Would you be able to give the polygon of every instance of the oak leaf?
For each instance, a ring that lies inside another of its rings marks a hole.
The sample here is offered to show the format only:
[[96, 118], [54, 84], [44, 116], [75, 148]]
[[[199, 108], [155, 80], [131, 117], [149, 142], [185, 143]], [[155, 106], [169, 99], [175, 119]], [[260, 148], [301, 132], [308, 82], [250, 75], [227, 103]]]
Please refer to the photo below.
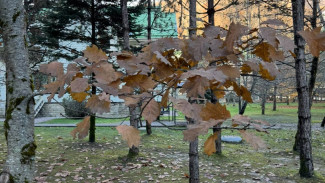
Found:
[[192, 77], [187, 79], [187, 80], [184, 84], [180, 90], [181, 93], [186, 93], [186, 96], [189, 97], [196, 97], [201, 96], [203, 97], [206, 91], [206, 90], [210, 84], [208, 79], [204, 78], [206, 77], [196, 76]]
[[225, 120], [210, 120], [208, 121], [203, 121], [192, 125], [188, 125], [188, 129], [184, 131], [183, 132], [184, 137], [184, 141], [187, 141], [192, 142], [193, 141], [200, 135], [208, 133], [209, 128], [213, 127], [214, 126], [223, 122]]
[[140, 131], [137, 129], [131, 126], [124, 125], [120, 125], [116, 127], [118, 133], [122, 135], [122, 139], [126, 141], [130, 149], [133, 146], [138, 147], [140, 143]]
[[227, 110], [225, 105], [223, 106], [219, 103], [214, 104], [209, 102], [207, 102], [205, 106], [202, 109], [200, 113], [201, 118], [205, 121], [207, 121], [211, 119], [217, 120], [230, 118], [231, 116], [229, 111]]
[[263, 39], [267, 41], [268, 43], [274, 47], [277, 47], [276, 37], [274, 36], [276, 36], [276, 32], [273, 28], [269, 27], [262, 27], [261, 29], [260, 27], [260, 32]]
[[228, 65], [221, 65], [223, 66], [218, 66], [217, 69], [218, 70], [222, 71], [224, 74], [225, 75], [229, 77], [231, 79], [235, 79], [239, 77], [240, 77], [240, 72], [238, 68]]
[[263, 42], [259, 44], [255, 47], [255, 49], [252, 53], [261, 58], [265, 61], [267, 62], [271, 62], [269, 50], [269, 48], [271, 45], [265, 42]]
[[40, 72], [54, 77], [62, 77], [64, 74], [63, 63], [57, 62], [51, 62], [47, 64], [44, 64], [40, 65]]
[[105, 52], [104, 52], [95, 45], [90, 46], [92, 47], [88, 46], [83, 52], [84, 54], [84, 57], [88, 58], [88, 61], [93, 63], [97, 63], [101, 61], [107, 61], [108, 59], [108, 57]]
[[238, 23], [237, 24], [233, 22], [232, 22], [229, 27], [229, 29], [225, 40], [224, 45], [228, 52], [233, 52], [233, 49], [235, 42], [236, 41], [243, 35], [247, 32], [249, 31], [248, 27], [242, 25]]
[[215, 142], [218, 138], [219, 132], [220, 134], [220, 131], [216, 131], [214, 134], [210, 135], [206, 141], [205, 140], [204, 147], [204, 153], [205, 153], [209, 156], [216, 152], [216, 142]]
[[289, 37], [285, 36], [279, 35], [277, 36], [276, 37], [276, 38], [279, 42], [281, 44], [279, 44], [283, 51], [289, 51], [294, 52], [294, 48], [296, 48], [295, 43], [294, 45], [293, 39], [292, 41]]
[[88, 133], [90, 126], [90, 116], [86, 116], [83, 120], [82, 122], [78, 123], [76, 128], [69, 133], [73, 136], [73, 140], [74, 139], [77, 137], [79, 138], [77, 139], [82, 139], [86, 137], [88, 134]]
[[156, 82], [152, 80], [152, 77], [149, 77], [145, 75], [129, 75], [131, 76], [127, 76], [122, 80], [127, 83], [124, 85], [131, 87], [138, 87], [143, 91], [147, 91], [154, 88], [156, 86]]
[[167, 89], [162, 97], [161, 102], [161, 106], [165, 108], [167, 108], [168, 104], [169, 92], [169, 88], [168, 91]]
[[311, 30], [300, 31], [298, 32], [305, 40], [309, 47], [311, 54], [316, 57], [319, 57], [320, 51], [325, 51], [325, 34], [323, 31], [321, 34], [321, 27], [317, 27], [311, 31]]
[[90, 111], [94, 113], [98, 113], [101, 114], [106, 112], [110, 112], [110, 102], [106, 100], [100, 100], [99, 97], [100, 96], [94, 95], [90, 97], [87, 102], [86, 107], [90, 109]]
[[192, 104], [187, 101], [188, 100], [182, 99], [176, 99], [172, 97], [169, 97], [170, 100], [173, 104], [175, 108], [176, 109], [182, 112], [186, 117], [191, 118], [197, 121], [201, 121], [202, 120], [200, 116], [201, 108], [202, 110], [202, 105], [196, 104]]
[[97, 67], [93, 68], [93, 71], [95, 75], [94, 77], [96, 78], [97, 82], [104, 84], [108, 84], [112, 82], [117, 80], [122, 77], [122, 73], [118, 72], [115, 71], [112, 65], [112, 64], [105, 62], [100, 62]]
[[150, 124], [157, 119], [157, 118], [160, 114], [161, 109], [159, 104], [153, 99], [151, 99], [148, 104], [147, 102], [143, 103], [141, 107], [143, 111], [142, 114], [143, 118]]
[[88, 81], [88, 79], [86, 78], [78, 78], [74, 79], [71, 83], [71, 92], [76, 93], [84, 92], [89, 86]]

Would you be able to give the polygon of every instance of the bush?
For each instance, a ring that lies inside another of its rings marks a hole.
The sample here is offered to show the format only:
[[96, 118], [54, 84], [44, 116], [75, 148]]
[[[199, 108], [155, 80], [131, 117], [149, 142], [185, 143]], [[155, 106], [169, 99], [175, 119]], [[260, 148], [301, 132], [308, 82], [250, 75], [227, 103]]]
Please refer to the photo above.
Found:
[[74, 100], [70, 98], [68, 99], [63, 99], [63, 104], [66, 116], [71, 117], [78, 117], [82, 118], [86, 116], [90, 113], [90, 110], [85, 107], [86, 106], [86, 102], [85, 101], [81, 102], [81, 103]]

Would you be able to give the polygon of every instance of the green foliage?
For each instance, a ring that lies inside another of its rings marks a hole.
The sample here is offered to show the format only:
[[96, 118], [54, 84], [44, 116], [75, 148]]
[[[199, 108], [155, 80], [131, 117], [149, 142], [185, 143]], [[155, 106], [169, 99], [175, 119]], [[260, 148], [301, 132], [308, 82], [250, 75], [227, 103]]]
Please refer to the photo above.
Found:
[[63, 104], [65, 111], [66, 116], [71, 117], [79, 117], [81, 118], [86, 116], [90, 113], [89, 109], [88, 109], [85, 107], [86, 103], [85, 101], [80, 103], [81, 102], [78, 102], [69, 98], [70, 99], [63, 99]]

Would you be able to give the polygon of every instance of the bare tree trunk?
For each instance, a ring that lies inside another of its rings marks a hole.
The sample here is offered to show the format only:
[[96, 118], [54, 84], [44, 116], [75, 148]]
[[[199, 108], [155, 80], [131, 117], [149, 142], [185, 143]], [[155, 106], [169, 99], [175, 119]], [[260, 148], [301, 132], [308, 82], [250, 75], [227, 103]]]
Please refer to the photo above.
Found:
[[[130, 119], [130, 125], [137, 129], [138, 127], [138, 123], [136, 115], [136, 105], [132, 106], [129, 107]], [[139, 153], [139, 148], [135, 146], [131, 146], [133, 147], [129, 149], [129, 153], [128, 156], [131, 157], [137, 156]]]
[[264, 93], [262, 97], [261, 108], [261, 114], [264, 115], [265, 115], [265, 106], [266, 100], [266, 96]]
[[128, 15], [127, 4], [127, 0], [122, 0], [120, 1], [121, 5], [122, 15], [123, 33], [123, 50], [128, 50], [130, 49], [129, 40], [129, 24]]
[[147, 29], [147, 39], [150, 40], [151, 40], [151, 0], [148, 0], [148, 8], [147, 6], [148, 11], [148, 15], [147, 20], [148, 24]]
[[288, 106], [289, 104], [289, 96], [286, 96], [286, 100]]
[[295, 61], [296, 77], [296, 81], [298, 96], [298, 131], [297, 141], [299, 141], [300, 151], [300, 168], [299, 172], [301, 177], [312, 177], [314, 168], [313, 165], [312, 151], [311, 140], [311, 117], [310, 110], [309, 93], [306, 72], [305, 47], [305, 42], [303, 38], [297, 32], [304, 30], [304, 14], [305, 0], [292, 0], [293, 19], [294, 31], [294, 41], [296, 46], [295, 51], [296, 56]]
[[[92, 45], [96, 45], [96, 30], [95, 13], [95, 0], [92, 0], [91, 3], [91, 37], [91, 41]], [[96, 127], [96, 114], [91, 114], [90, 119], [89, 137], [89, 142], [91, 142], [91, 143], [96, 141], [95, 133]], [[96, 86], [92, 86], [92, 90], [91, 91], [92, 95], [96, 95], [97, 89], [97, 87]], [[94, 73], [92, 73], [92, 80], [94, 80]]]
[[274, 86], [273, 97], [273, 111], [276, 111], [276, 107], [277, 101], [276, 102], [277, 90], [277, 85], [275, 82]]
[[[199, 183], [199, 164], [198, 145], [198, 139], [197, 137], [194, 141], [190, 142], [189, 147], [189, 177], [190, 175], [189, 182], [192, 183]], [[190, 38], [193, 37], [195, 37], [197, 32], [196, 23], [196, 0], [189, 0], [189, 13], [190, 17], [189, 34]], [[189, 123], [192, 124], [196, 123], [195, 122], [193, 119], [189, 119]], [[194, 102], [195, 101], [190, 101], [190, 103]]]
[[[248, 101], [244, 101], [244, 103], [241, 107], [239, 111], [239, 114], [242, 115], [244, 114], [246, 108], [248, 103], [246, 102]], [[253, 78], [253, 80], [250, 90], [250, 92], [251, 94], [254, 90], [257, 80], [256, 78]]]
[[7, 158], [2, 172], [0, 175], [0, 182], [33, 182], [35, 170], [35, 155], [36, 145], [34, 139], [34, 100], [32, 95], [33, 89], [30, 77], [29, 61], [28, 56], [28, 47], [26, 29], [26, 16], [22, 0], [11, 0], [13, 1], [0, 0], [0, 22], [2, 23], [4, 44], [4, 58], [6, 66], [6, 114], [4, 124], [5, 134], [7, 145]]
[[147, 135], [151, 135], [152, 133], [152, 127], [150, 123], [149, 124], [147, 120], [146, 123], [146, 131]]
[[208, 0], [208, 10], [207, 10], [209, 22], [213, 27], [215, 25], [214, 21], [215, 23], [214, 18], [215, 12], [214, 7], [215, 9], [214, 4], [214, 0]]
[[325, 117], [324, 117], [321, 124], [321, 127], [325, 127]]

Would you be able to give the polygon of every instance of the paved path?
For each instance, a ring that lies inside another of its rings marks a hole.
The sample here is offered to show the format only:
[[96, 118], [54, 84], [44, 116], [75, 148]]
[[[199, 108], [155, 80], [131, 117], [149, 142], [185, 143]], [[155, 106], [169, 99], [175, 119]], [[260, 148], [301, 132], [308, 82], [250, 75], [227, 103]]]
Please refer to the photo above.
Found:
[[[35, 118], [35, 127], [74, 127], [77, 125], [75, 124], [46, 124], [42, 123], [53, 119], [63, 118], [61, 117], [42, 117], [38, 118]], [[271, 129], [275, 129], [278, 130], [283, 129], [287, 129], [296, 130], [297, 128], [297, 124], [291, 123], [278, 123], [271, 127]], [[175, 126], [174, 122], [164, 121], [161, 122], [164, 124], [162, 124], [158, 122], [153, 122], [152, 125], [154, 127]], [[122, 123], [112, 123], [110, 124], [96, 124], [97, 127], [115, 127], [119, 125]], [[312, 126], [312, 130], [314, 130], [325, 131], [325, 128], [320, 127], [320, 123], [313, 123]], [[184, 121], [180, 121], [182, 122], [177, 121], [177, 126], [186, 126], [186, 122]], [[122, 124], [128, 125], [130, 124], [129, 121], [124, 121]], [[0, 117], [0, 121], [4, 121], [4, 119]], [[145, 126], [145, 122], [143, 122], [144, 127]]]

